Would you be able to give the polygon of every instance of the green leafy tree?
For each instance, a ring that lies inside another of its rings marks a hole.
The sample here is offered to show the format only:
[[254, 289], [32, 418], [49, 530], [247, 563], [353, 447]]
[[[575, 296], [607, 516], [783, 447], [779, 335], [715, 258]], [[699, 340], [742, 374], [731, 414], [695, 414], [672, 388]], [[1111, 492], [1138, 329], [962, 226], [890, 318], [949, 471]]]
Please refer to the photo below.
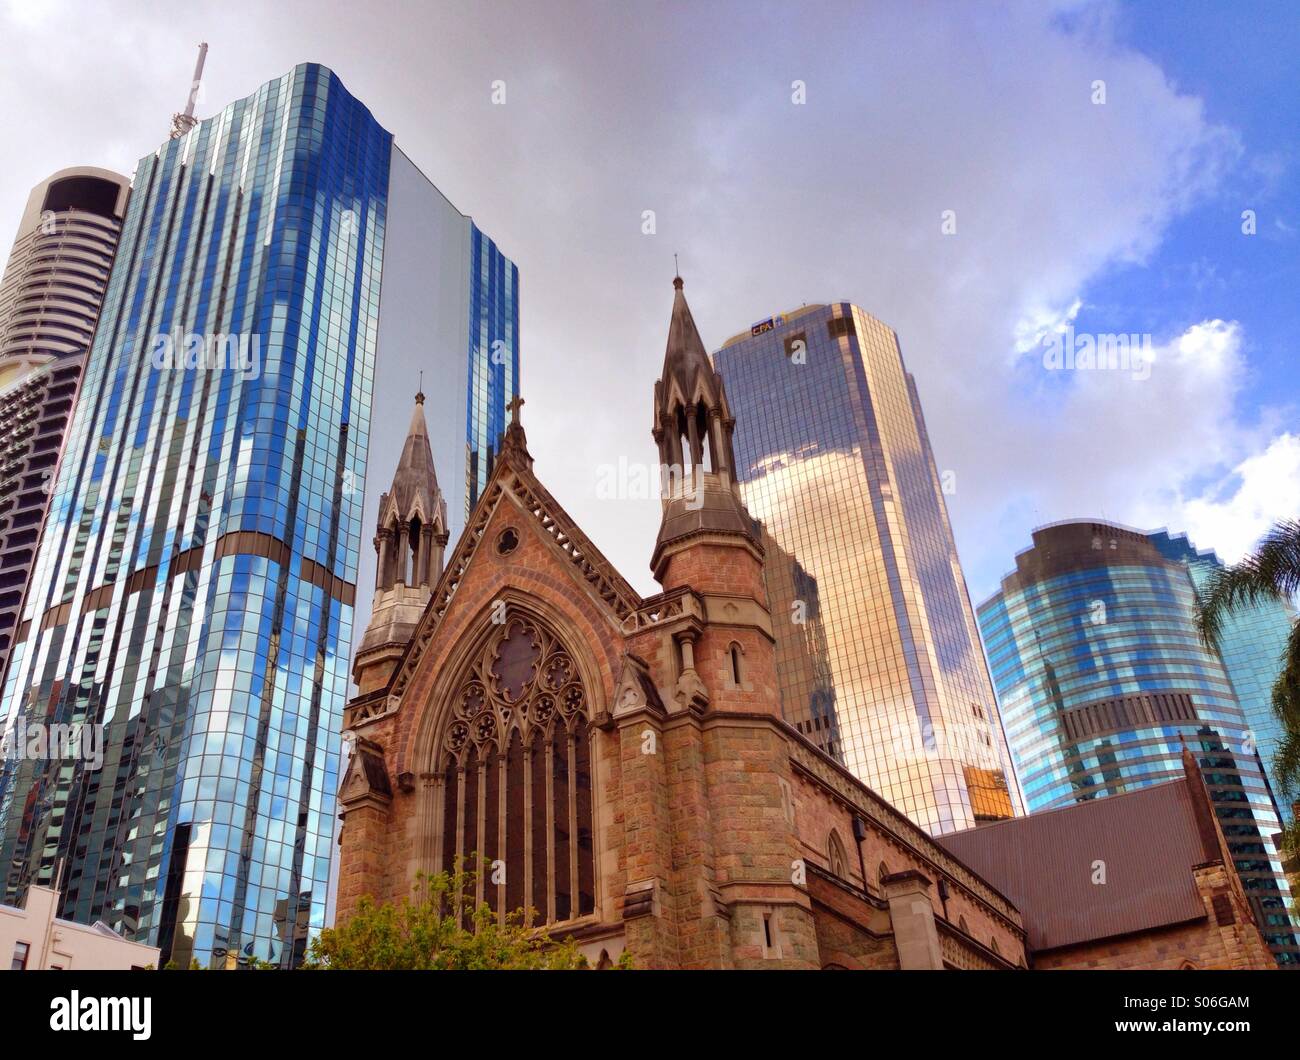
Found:
[[364, 896], [351, 916], [333, 928], [323, 930], [313, 942], [306, 967], [315, 969], [414, 970], [437, 969], [572, 969], [589, 967], [572, 937], [558, 942], [538, 929], [528, 927], [523, 911], [507, 916], [502, 923], [485, 902], [474, 906], [474, 873], [458, 872], [418, 876], [413, 895], [399, 904], [379, 904]]

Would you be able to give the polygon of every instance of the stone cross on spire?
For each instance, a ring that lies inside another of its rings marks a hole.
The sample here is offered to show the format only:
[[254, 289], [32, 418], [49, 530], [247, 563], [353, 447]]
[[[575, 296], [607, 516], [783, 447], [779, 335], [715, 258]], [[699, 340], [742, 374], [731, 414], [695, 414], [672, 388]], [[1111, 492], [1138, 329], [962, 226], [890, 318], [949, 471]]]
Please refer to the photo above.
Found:
[[501, 446], [501, 456], [513, 454], [523, 461], [527, 467], [532, 468], [532, 458], [527, 448], [526, 434], [520, 420], [520, 410], [526, 401], [516, 394], [506, 406], [511, 415], [511, 419], [505, 430]]

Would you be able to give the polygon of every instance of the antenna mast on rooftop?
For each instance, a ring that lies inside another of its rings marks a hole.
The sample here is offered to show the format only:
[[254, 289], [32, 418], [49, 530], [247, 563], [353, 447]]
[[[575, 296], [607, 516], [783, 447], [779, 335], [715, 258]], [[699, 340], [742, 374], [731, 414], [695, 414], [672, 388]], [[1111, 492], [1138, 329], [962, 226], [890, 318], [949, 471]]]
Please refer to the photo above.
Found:
[[194, 108], [198, 97], [208, 46], [204, 41], [200, 46], [186, 107], [183, 113], [175, 113], [172, 117], [172, 126], [170, 136], [173, 140], [185, 135], [198, 123], [198, 119], [194, 117]]

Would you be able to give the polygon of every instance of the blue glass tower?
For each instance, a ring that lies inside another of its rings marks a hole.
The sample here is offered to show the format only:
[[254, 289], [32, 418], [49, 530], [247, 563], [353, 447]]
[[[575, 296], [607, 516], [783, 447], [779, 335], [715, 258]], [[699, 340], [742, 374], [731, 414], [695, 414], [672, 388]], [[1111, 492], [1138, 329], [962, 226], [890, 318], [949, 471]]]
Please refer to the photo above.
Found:
[[1104, 523], [1068, 522], [1035, 530], [1032, 548], [1016, 556], [1016, 570], [1003, 579], [1001, 590], [977, 609], [1014, 765], [1030, 813], [1179, 778], [1183, 744], [1197, 756], [1235, 862], [1262, 931], [1280, 964], [1298, 963], [1300, 951], [1285, 905], [1289, 895], [1275, 840], [1281, 825], [1251, 729], [1223, 660], [1201, 644], [1194, 625], [1195, 587], [1187, 565], [1164, 555], [1152, 536]]
[[[162, 948], [165, 961], [219, 968], [255, 959], [292, 965], [324, 922], [334, 833], [341, 721], [356, 607], [368, 615], [369, 581], [359, 569], [371, 452], [397, 453], [405, 417], [383, 413], [408, 406], [420, 367], [441, 401], [434, 450], [452, 499], [461, 468], [465, 485], [518, 383], [518, 272], [393, 145], [393, 139], [328, 69], [304, 63], [141, 159], [0, 704], [3, 731], [80, 724], [103, 736], [99, 755], [75, 757], [22, 755], [0, 760], [0, 865], [5, 899], [14, 900], [31, 883], [62, 884], [62, 916], [109, 926]], [[467, 402], [470, 376], [483, 371], [485, 401]]]
[[[1272, 691], [1296, 616], [1281, 601], [1265, 600], [1248, 609], [1225, 616], [1219, 647], [1219, 652], [1250, 730], [1275, 799], [1281, 800], [1282, 791], [1273, 771], [1273, 758], [1282, 735], [1281, 724], [1272, 709]], [[1224, 566], [1215, 552], [1196, 549], [1184, 534], [1172, 536], [1165, 530], [1150, 535], [1152, 542], [1162, 555], [1186, 565], [1198, 592], [1203, 590], [1214, 571]]]
[[[470, 381], [466, 395], [466, 421], [469, 431], [468, 486], [463, 514], [466, 518], [488, 480], [497, 447], [506, 427], [506, 405], [517, 392], [518, 366], [517, 342], [512, 338], [518, 334], [518, 270], [476, 226], [471, 225], [469, 349]], [[463, 522], [461, 518], [456, 524], [455, 539]]]

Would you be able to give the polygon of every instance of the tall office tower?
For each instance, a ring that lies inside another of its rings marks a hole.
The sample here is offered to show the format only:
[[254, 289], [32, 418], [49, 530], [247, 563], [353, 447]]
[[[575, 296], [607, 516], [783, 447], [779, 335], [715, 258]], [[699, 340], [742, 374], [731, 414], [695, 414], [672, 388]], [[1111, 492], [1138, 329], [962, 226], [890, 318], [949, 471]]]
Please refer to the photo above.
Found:
[[[1219, 646], [1219, 655], [1228, 674], [1268, 779], [1276, 806], [1283, 807], [1283, 793], [1274, 773], [1273, 759], [1282, 734], [1282, 727], [1271, 706], [1273, 685], [1281, 670], [1281, 663], [1296, 617], [1293, 611], [1282, 601], [1264, 600], [1247, 609], [1224, 617]], [[1165, 530], [1150, 534], [1150, 539], [1162, 555], [1186, 565], [1198, 593], [1203, 591], [1214, 572], [1225, 566], [1213, 550], [1197, 550], [1183, 533], [1174, 537]]]
[[384, 480], [367, 489], [369, 454], [382, 451], [381, 473], [403, 445], [412, 394], [423, 369], [430, 442], [455, 523], [488, 433], [515, 391], [518, 369], [516, 271], [393, 145], [393, 139], [329, 69], [305, 63], [165, 143], [138, 164], [117, 256], [53, 496], [0, 706], [8, 729], [51, 723], [102, 725], [101, 758], [0, 761], [0, 864], [6, 897], [61, 876], [63, 917], [103, 921], [132, 939], [160, 946], [164, 962], [222, 967], [252, 958], [292, 965], [324, 922], [334, 831], [341, 721], [357, 605], [367, 614], [375, 577], [358, 576], [364, 525], [373, 525]]
[[1280, 964], [1298, 963], [1300, 951], [1284, 905], [1289, 895], [1274, 840], [1280, 824], [1248, 724], [1221, 659], [1200, 642], [1194, 624], [1195, 590], [1186, 564], [1166, 557], [1148, 535], [1106, 523], [1079, 521], [1052, 525], [1033, 532], [1033, 546], [1016, 557], [1016, 570], [1003, 579], [1000, 591], [979, 607], [978, 614], [1009, 741], [1027, 805], [1031, 813], [1127, 791], [1179, 777], [1183, 744], [1196, 754], [1261, 929]]
[[60, 170], [35, 187], [30, 194], [0, 286], [0, 683], [4, 674], [45, 513], [49, 492], [116, 249], [129, 188], [128, 178], [102, 169], [83, 167]]
[[914, 382], [904, 366], [895, 332], [854, 305], [812, 305], [756, 324], [714, 353], [736, 420], [737, 470], [747, 508], [764, 523], [769, 555], [766, 574], [777, 641], [778, 673], [786, 719], [923, 827], [938, 835], [1022, 812], [1000, 723]]

